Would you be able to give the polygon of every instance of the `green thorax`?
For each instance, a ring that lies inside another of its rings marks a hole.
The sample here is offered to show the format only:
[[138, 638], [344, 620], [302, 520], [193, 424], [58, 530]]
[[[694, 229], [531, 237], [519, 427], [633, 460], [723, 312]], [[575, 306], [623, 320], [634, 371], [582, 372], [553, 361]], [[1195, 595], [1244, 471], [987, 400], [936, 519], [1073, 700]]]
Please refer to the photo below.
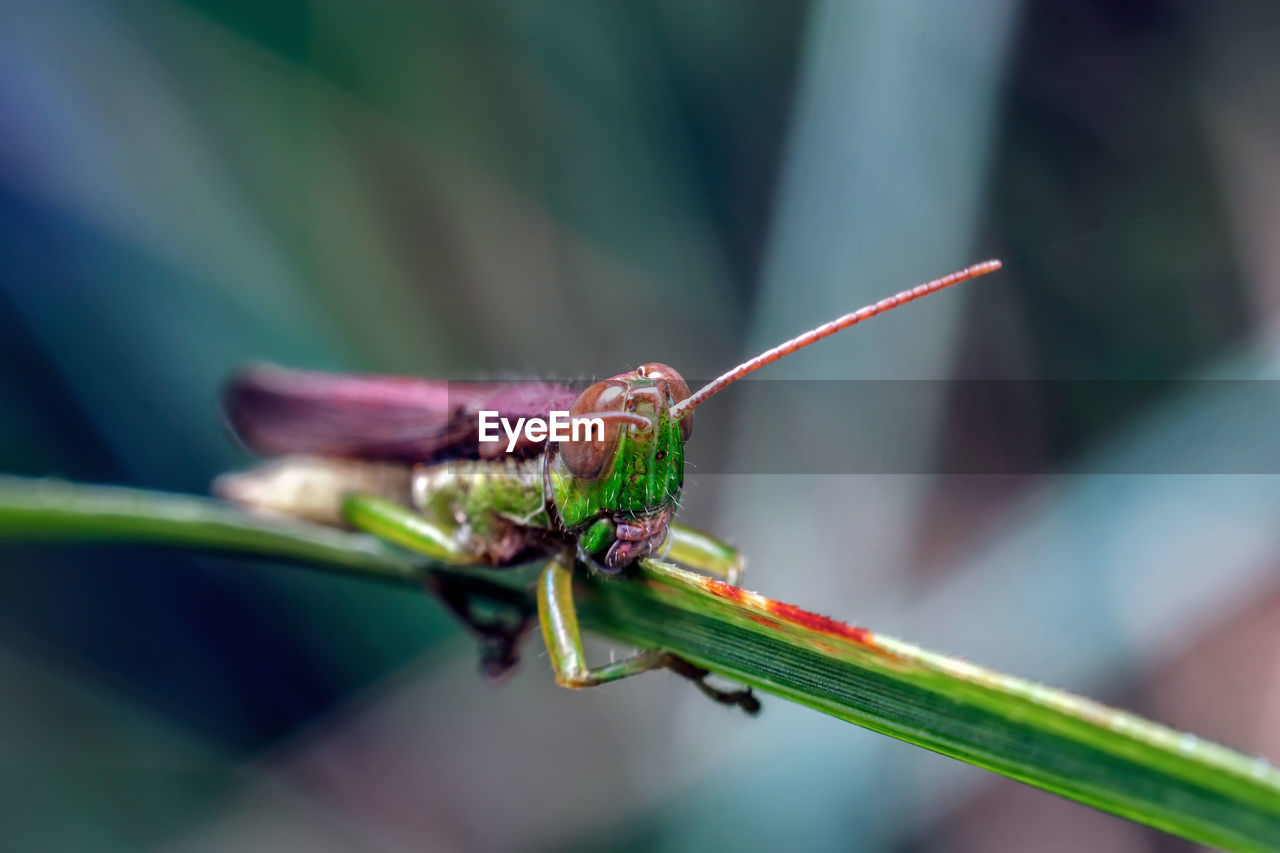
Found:
[[683, 440], [679, 424], [669, 416], [665, 405], [660, 412], [652, 412], [658, 425], [651, 431], [641, 432], [630, 426], [620, 430], [612, 458], [599, 478], [587, 481], [574, 476], [558, 457], [549, 462], [548, 478], [553, 502], [566, 529], [574, 531], [605, 515], [624, 514], [640, 517], [676, 507], [683, 483]]

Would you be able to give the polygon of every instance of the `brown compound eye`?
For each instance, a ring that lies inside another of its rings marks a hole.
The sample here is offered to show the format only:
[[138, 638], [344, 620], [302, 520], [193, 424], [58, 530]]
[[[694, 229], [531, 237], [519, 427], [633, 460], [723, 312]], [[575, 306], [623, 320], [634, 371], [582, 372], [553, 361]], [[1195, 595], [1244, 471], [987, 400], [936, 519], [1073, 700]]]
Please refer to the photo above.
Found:
[[[675, 405], [690, 396], [690, 388], [683, 378], [673, 367], [660, 363], [646, 363], [636, 370], [638, 374], [647, 378], [657, 380], [659, 385], [665, 384], [670, 397], [670, 405]], [[685, 441], [689, 439], [693, 426], [693, 414], [691, 412], [679, 421], [682, 436]]]
[[[579, 425], [581, 439], [560, 442], [559, 452], [566, 465], [575, 476], [589, 480], [598, 478], [603, 472], [615, 445], [622, 422], [615, 420], [605, 420], [602, 437], [597, 439], [599, 428], [588, 428], [587, 424]], [[572, 431], [574, 419], [624, 411], [626, 383], [616, 379], [608, 379], [593, 384], [580, 395], [569, 410]], [[588, 435], [593, 440], [585, 440]]]

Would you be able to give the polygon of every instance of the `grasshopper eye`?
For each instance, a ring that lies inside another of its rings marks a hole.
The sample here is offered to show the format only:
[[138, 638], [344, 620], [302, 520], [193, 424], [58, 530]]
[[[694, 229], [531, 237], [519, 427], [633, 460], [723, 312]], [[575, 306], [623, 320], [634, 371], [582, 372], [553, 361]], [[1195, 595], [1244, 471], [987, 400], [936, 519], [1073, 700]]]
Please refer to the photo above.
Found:
[[[589, 480], [596, 479], [603, 473], [615, 445], [622, 422], [615, 420], [605, 420], [601, 437], [599, 427], [592, 429], [583, 429], [581, 439], [560, 442], [559, 452], [566, 465], [575, 476]], [[598, 417], [605, 414], [623, 412], [626, 384], [614, 378], [595, 383], [585, 390], [572, 405], [569, 411], [571, 423], [578, 418]]]
[[[665, 384], [669, 399], [669, 405], [674, 406], [690, 396], [690, 390], [688, 385], [680, 374], [670, 366], [660, 363], [647, 363], [638, 368], [637, 373], [642, 376], [656, 380], [660, 386]], [[691, 412], [679, 421], [682, 437], [686, 442], [691, 435], [693, 424], [693, 417]]]

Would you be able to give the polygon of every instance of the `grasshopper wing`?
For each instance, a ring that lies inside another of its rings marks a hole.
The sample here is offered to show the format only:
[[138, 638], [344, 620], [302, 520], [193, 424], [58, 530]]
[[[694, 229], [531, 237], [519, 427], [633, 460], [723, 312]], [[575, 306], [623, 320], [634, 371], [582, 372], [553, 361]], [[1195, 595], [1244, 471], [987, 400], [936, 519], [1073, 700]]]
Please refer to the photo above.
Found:
[[[249, 449], [264, 455], [299, 454], [412, 463], [493, 457], [506, 450], [506, 435], [498, 443], [479, 443], [478, 412], [493, 411], [514, 423], [517, 418], [548, 417], [549, 412], [568, 410], [578, 393], [570, 387], [546, 382], [457, 382], [379, 375], [347, 375], [285, 369], [272, 366], [254, 366], [238, 372], [227, 385], [222, 403], [232, 430]], [[534, 456], [544, 450], [545, 442], [529, 442], [522, 433], [512, 455], [519, 459]]]

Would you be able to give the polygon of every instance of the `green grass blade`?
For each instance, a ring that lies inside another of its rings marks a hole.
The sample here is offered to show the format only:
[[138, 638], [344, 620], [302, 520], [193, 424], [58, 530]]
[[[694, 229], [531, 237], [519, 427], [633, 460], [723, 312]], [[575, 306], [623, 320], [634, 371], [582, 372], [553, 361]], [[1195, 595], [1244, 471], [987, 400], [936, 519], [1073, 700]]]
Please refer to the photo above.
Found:
[[[631, 580], [583, 579], [579, 615], [585, 628], [641, 647], [667, 649], [717, 673], [852, 722], [1195, 841], [1239, 850], [1280, 850], [1280, 771], [1265, 762], [1070, 694], [996, 672], [726, 586], [696, 575], [649, 563]], [[519, 574], [477, 573], [432, 566], [371, 538], [289, 521], [255, 519], [215, 500], [0, 477], [0, 540], [110, 540], [205, 548], [293, 561], [308, 566], [418, 586], [436, 576], [473, 585], [473, 592], [512, 606], [509, 584], [518, 584]], [[529, 608], [532, 602], [515, 600], [513, 606]]]
[[707, 581], [692, 574], [675, 581], [646, 571], [644, 585], [590, 582], [579, 611], [585, 627], [638, 645], [668, 648], [709, 669], [843, 719], [1190, 839], [1233, 849], [1280, 850], [1280, 771], [1266, 762], [1065, 692], [983, 668], [868, 631], [848, 627], [753, 595], [739, 602], [707, 591]]
[[231, 505], [206, 498], [105, 486], [84, 486], [49, 479], [35, 480], [0, 475], [0, 540], [47, 540], [123, 542], [195, 547], [272, 558], [398, 583], [418, 584], [423, 576], [423, 562], [374, 538], [295, 521], [250, 515]]

